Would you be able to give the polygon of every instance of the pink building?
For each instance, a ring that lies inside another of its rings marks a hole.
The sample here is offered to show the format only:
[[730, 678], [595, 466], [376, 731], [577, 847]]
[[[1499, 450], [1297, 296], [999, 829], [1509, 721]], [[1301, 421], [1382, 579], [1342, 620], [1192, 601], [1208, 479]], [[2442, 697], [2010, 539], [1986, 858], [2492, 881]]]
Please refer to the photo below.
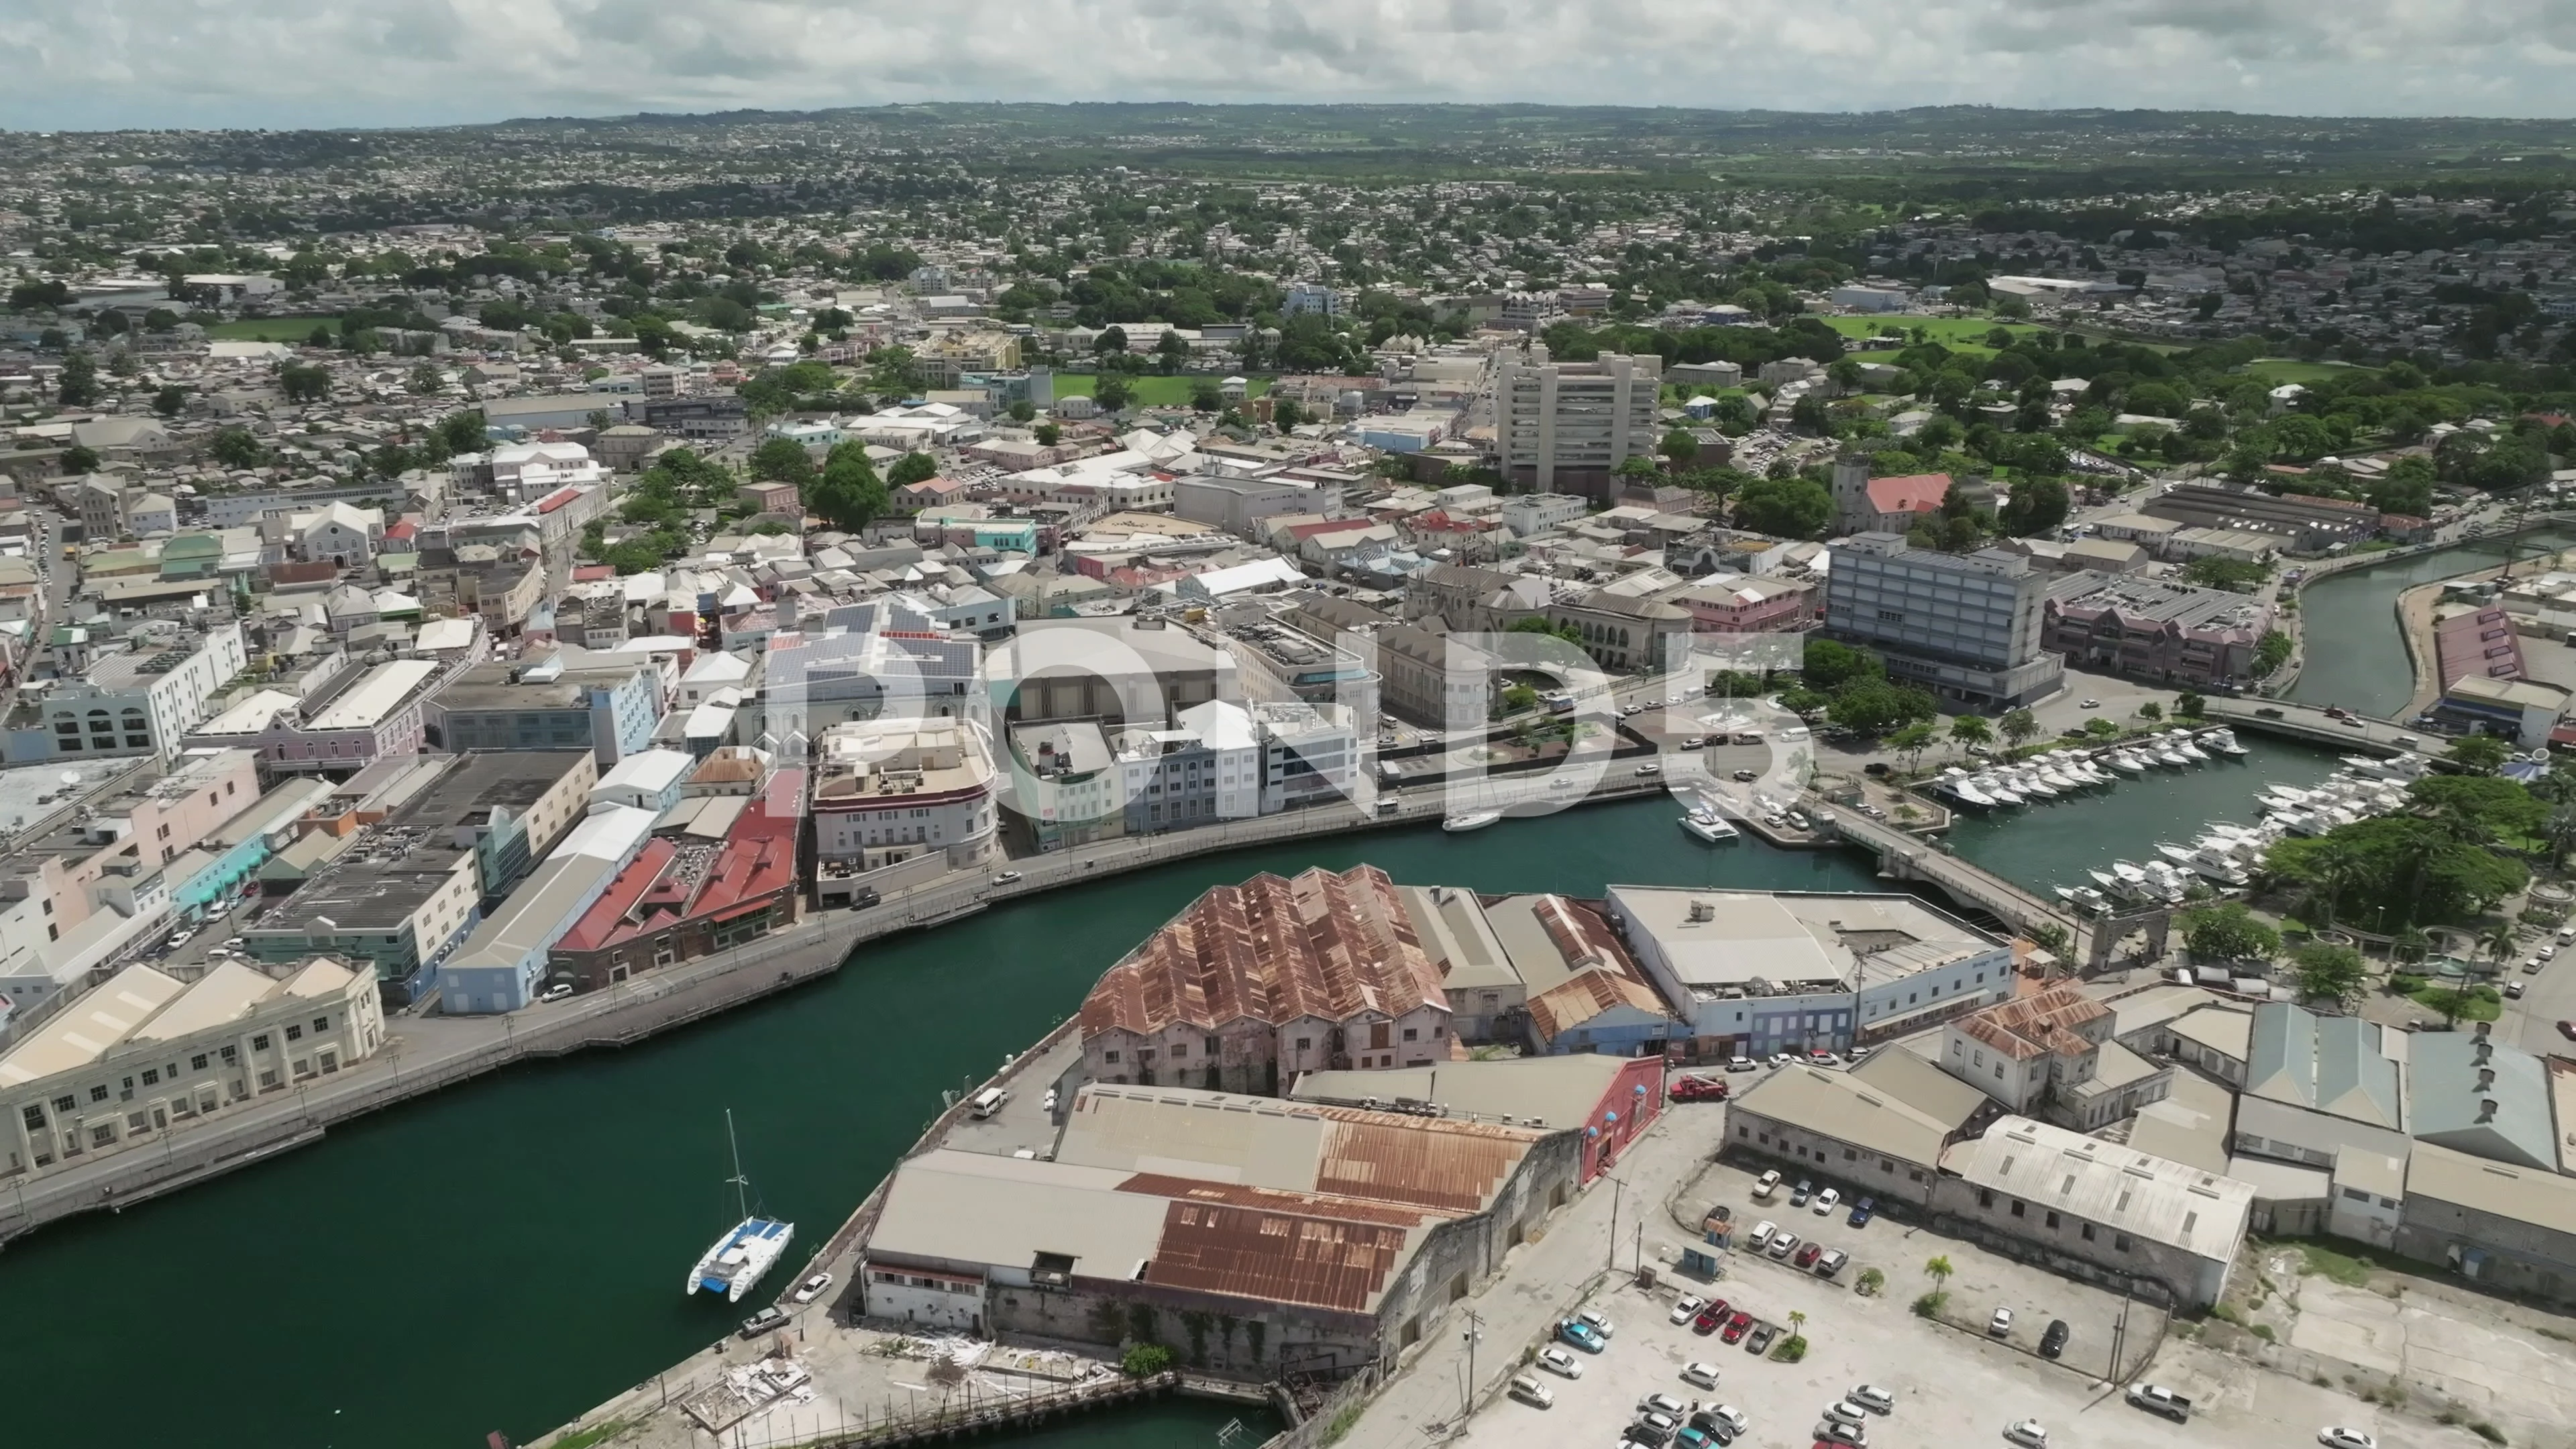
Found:
[[1708, 632], [1745, 633], [1792, 631], [1808, 627], [1818, 616], [1819, 593], [1811, 583], [1758, 576], [1734, 576], [1706, 579], [1671, 599], [1691, 614], [1695, 629]]

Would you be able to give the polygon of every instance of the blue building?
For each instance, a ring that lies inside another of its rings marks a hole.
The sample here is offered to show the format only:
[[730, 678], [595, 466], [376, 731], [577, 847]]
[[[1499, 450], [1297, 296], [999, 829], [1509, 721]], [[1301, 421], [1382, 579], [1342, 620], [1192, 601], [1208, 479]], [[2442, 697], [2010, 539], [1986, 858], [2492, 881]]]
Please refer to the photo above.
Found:
[[590, 655], [568, 667], [564, 651], [532, 662], [499, 661], [467, 667], [428, 702], [427, 736], [432, 745], [454, 751], [591, 749], [601, 767], [611, 766], [648, 745], [662, 716], [663, 692], [659, 667], [648, 659]]
[[534, 1001], [544, 976], [551, 947], [573, 927], [650, 839], [658, 811], [602, 804], [583, 820], [506, 901], [490, 912], [436, 974], [442, 1012], [450, 1014], [486, 1014], [519, 1010]]

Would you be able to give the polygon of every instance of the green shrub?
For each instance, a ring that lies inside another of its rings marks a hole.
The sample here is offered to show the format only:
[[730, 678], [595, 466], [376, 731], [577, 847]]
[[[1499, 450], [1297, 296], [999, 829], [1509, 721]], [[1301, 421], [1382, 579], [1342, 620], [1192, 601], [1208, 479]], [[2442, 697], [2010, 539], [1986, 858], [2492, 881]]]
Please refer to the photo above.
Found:
[[1783, 1339], [1774, 1347], [1769, 1356], [1774, 1361], [1792, 1363], [1802, 1361], [1809, 1342], [1801, 1335], [1793, 1335]]
[[2276, 1342], [2276, 1332], [2270, 1324], [2257, 1324], [2251, 1325], [2249, 1332], [2267, 1342]]
[[1126, 1350], [1122, 1360], [1122, 1370], [1131, 1377], [1141, 1379], [1155, 1376], [1169, 1370], [1172, 1364], [1172, 1350], [1158, 1344], [1136, 1344]]
[[1946, 1292], [1929, 1292], [1917, 1298], [1911, 1306], [1911, 1311], [1920, 1317], [1931, 1318], [1937, 1317], [1946, 1302]]

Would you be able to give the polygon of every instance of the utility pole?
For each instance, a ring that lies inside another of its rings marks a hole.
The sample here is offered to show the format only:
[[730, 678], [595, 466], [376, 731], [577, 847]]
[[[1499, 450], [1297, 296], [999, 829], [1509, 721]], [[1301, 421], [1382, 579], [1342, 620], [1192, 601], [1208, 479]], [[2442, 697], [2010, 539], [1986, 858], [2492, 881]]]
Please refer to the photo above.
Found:
[[1467, 1348], [1467, 1379], [1462, 1391], [1462, 1405], [1460, 1417], [1462, 1423], [1473, 1410], [1473, 1397], [1477, 1382], [1475, 1370], [1476, 1346], [1481, 1337], [1482, 1319], [1474, 1310], [1470, 1308], [1462, 1311], [1469, 1325], [1462, 1335]]
[[1607, 1269], [1615, 1271], [1615, 1239], [1621, 1191], [1623, 1187], [1622, 1181], [1614, 1176], [1608, 1178], [1613, 1187], [1614, 1197], [1605, 1263]]

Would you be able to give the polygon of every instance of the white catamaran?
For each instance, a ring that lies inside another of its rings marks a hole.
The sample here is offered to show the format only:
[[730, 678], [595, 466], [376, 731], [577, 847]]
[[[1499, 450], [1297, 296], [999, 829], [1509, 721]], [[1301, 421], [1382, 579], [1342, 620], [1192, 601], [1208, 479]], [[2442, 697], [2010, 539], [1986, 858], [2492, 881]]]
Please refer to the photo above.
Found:
[[737, 1188], [737, 1209], [744, 1214], [739, 1224], [722, 1235], [691, 1269], [687, 1282], [686, 1293], [711, 1292], [725, 1294], [729, 1303], [739, 1303], [750, 1288], [776, 1263], [793, 1241], [794, 1224], [751, 1214], [748, 1208], [749, 1181], [741, 1169], [730, 1109], [725, 1113], [734, 1174], [726, 1180]]

